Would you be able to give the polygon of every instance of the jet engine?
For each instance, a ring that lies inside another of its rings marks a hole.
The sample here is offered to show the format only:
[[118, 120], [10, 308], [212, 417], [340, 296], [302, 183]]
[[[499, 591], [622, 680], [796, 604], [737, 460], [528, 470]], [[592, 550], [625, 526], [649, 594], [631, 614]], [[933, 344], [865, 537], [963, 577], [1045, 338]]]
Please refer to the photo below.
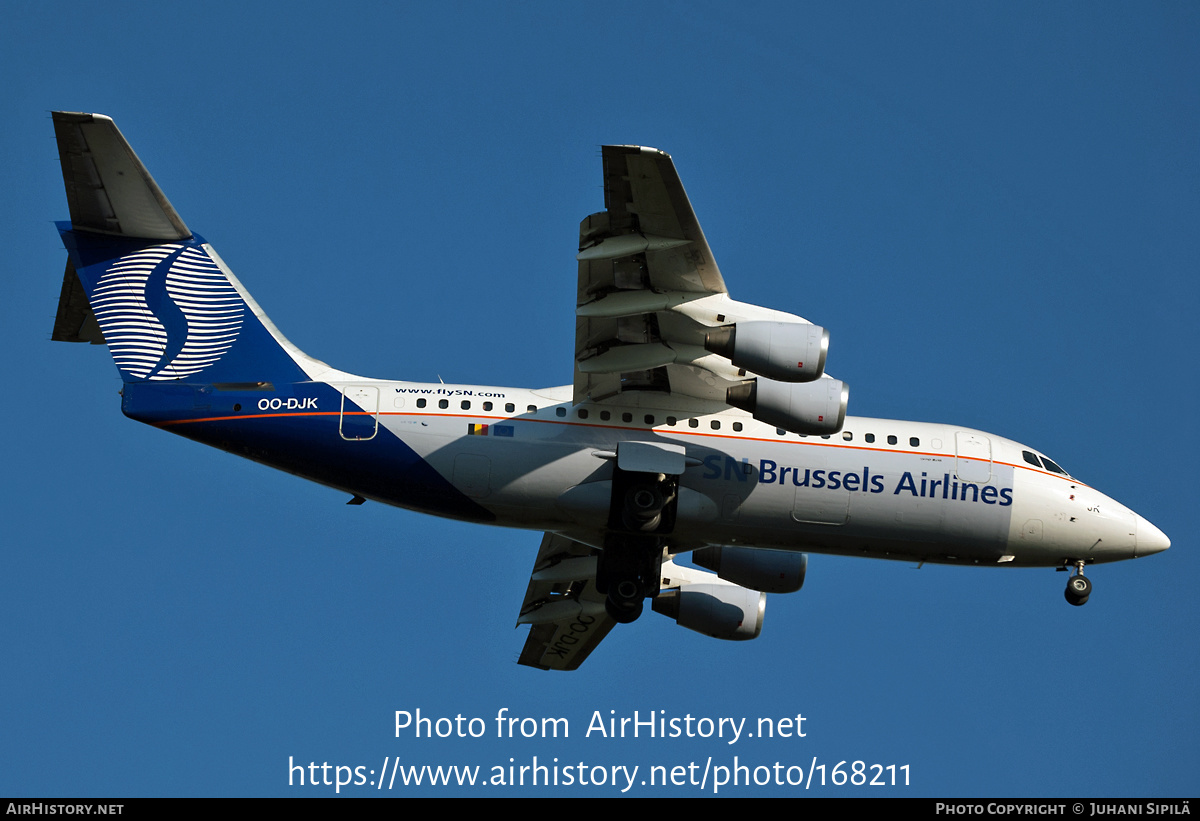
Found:
[[825, 378], [805, 383], [787, 383], [759, 377], [727, 389], [727, 403], [751, 413], [755, 419], [795, 433], [820, 435], [837, 433], [844, 424], [848, 402], [848, 385], [840, 380]]
[[804, 583], [807, 566], [807, 554], [755, 548], [728, 546], [718, 546], [695, 550], [691, 555], [694, 564], [716, 572], [719, 578], [753, 590], [768, 593], [789, 593], [798, 591]]
[[653, 601], [652, 608], [655, 612], [671, 617], [681, 626], [714, 638], [737, 641], [749, 640], [757, 637], [761, 631], [765, 607], [766, 594], [727, 583], [715, 581], [711, 583], [685, 584], [679, 587], [663, 589]]
[[787, 383], [809, 382], [820, 378], [823, 373], [828, 350], [829, 334], [823, 327], [807, 323], [790, 322], [749, 321], [721, 327], [706, 334], [704, 346], [708, 350], [728, 359], [735, 365], [752, 373]]

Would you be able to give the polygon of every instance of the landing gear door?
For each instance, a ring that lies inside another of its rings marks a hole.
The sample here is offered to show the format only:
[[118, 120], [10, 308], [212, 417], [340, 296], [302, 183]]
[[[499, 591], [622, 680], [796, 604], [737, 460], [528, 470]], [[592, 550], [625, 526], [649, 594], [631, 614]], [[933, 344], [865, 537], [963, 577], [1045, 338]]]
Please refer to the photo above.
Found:
[[992, 474], [992, 460], [990, 441], [987, 437], [975, 432], [957, 431], [955, 435], [956, 447], [956, 476], [961, 481], [971, 483], [986, 484], [990, 482]]
[[686, 450], [684, 446], [655, 442], [623, 441], [617, 445], [617, 464], [620, 469], [627, 472], [660, 474], [677, 476], [683, 474], [686, 467]]
[[379, 392], [376, 386], [348, 386], [343, 388], [339, 421], [339, 431], [342, 438], [351, 441], [363, 441], [373, 439], [377, 434]]

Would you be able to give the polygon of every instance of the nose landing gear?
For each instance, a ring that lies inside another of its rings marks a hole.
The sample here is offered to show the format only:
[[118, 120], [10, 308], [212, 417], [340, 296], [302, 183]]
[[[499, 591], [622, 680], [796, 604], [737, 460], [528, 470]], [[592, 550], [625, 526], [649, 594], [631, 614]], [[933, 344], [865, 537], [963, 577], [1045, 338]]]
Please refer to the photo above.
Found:
[[1085, 563], [1082, 559], [1074, 562], [1076, 572], [1069, 580], [1065, 592], [1065, 597], [1068, 603], [1075, 606], [1081, 606], [1087, 602], [1092, 590], [1092, 583], [1082, 574]]

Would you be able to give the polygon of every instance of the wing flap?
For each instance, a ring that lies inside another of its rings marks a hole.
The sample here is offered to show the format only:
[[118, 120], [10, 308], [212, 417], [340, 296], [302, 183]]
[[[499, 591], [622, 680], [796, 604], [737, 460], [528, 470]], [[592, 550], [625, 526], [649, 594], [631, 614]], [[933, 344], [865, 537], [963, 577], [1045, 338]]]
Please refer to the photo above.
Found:
[[727, 390], [746, 381], [746, 374], [725, 358], [705, 350], [705, 336], [717, 327], [754, 320], [805, 322], [801, 317], [732, 300], [670, 156], [656, 149], [636, 146], [606, 146], [602, 147], [606, 211], [590, 215], [580, 223], [573, 402], [600, 402], [630, 391], [648, 391], [671, 395], [672, 406], [702, 413], [727, 408]]
[[[588, 218], [581, 227], [580, 263], [608, 262], [616, 251], [603, 252], [607, 245], [619, 250], [632, 249], [620, 254], [624, 258], [640, 253], [655, 259], [650, 282], [656, 291], [682, 291], [702, 293], [727, 293], [724, 282], [670, 156], [656, 149], [636, 146], [603, 146], [605, 213]], [[597, 265], [588, 272], [595, 285], [608, 278], [605, 266]]]
[[594, 548], [558, 534], [546, 533], [541, 543], [517, 625], [531, 624], [530, 632], [518, 660], [520, 664], [548, 670], [576, 670], [616, 624], [604, 608], [604, 596], [595, 590], [596, 552]]
[[690, 341], [692, 349], [684, 351], [662, 334], [658, 322], [659, 314], [710, 295], [725, 295], [725, 285], [669, 155], [655, 149], [632, 146], [604, 146], [603, 156], [606, 211], [585, 218], [580, 226], [574, 402], [599, 401], [629, 390], [671, 391], [668, 366], [690, 361], [703, 341], [703, 326], [686, 319], [694, 327], [677, 342]]

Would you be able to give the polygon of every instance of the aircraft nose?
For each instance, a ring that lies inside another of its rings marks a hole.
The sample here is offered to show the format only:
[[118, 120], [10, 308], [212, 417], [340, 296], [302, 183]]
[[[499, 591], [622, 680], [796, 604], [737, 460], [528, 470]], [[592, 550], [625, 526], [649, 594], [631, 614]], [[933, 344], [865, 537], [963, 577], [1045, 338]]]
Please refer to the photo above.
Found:
[[1164, 551], [1170, 547], [1170, 540], [1162, 531], [1140, 515], [1135, 514], [1136, 518], [1136, 556], [1140, 557]]

